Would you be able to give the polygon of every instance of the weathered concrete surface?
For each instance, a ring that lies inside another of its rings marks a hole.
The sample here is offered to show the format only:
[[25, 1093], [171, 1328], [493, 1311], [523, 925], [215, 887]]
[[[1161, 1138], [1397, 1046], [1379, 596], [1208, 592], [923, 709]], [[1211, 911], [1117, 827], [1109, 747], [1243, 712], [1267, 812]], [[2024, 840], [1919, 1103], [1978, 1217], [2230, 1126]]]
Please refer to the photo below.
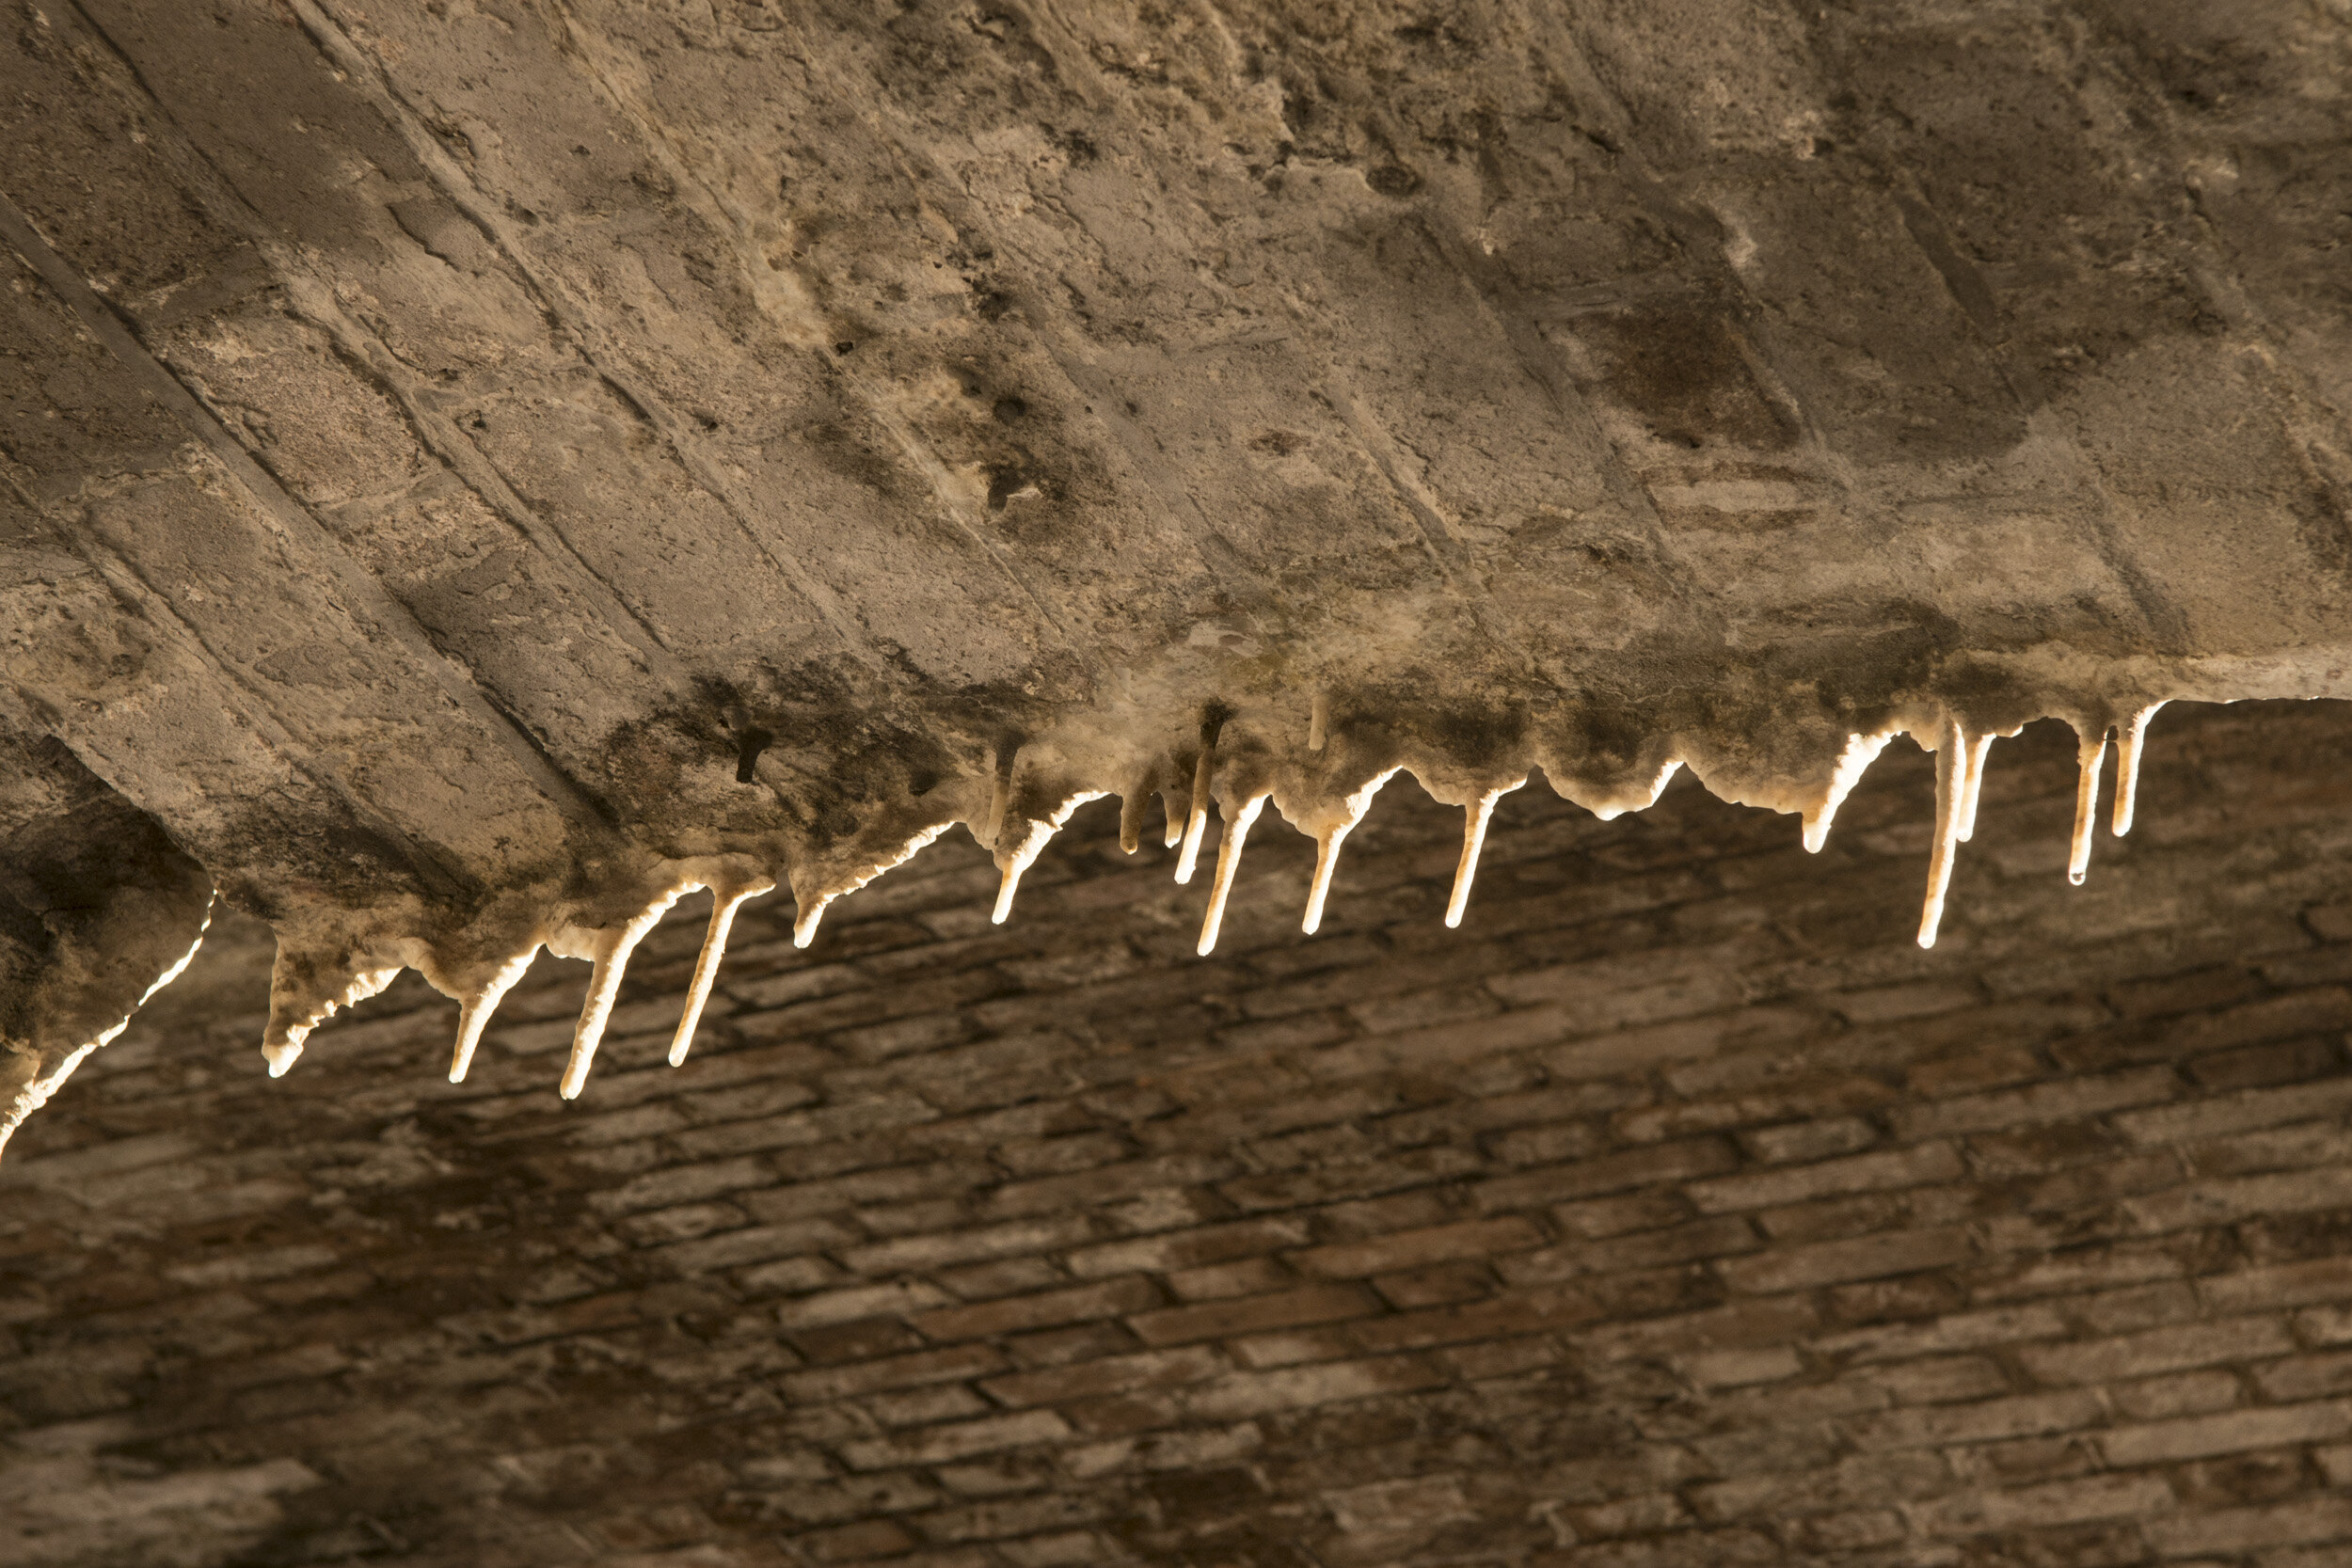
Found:
[[1092, 791], [1253, 800], [1328, 838], [1370, 781], [1401, 765], [1458, 804], [1527, 774], [1602, 810], [1644, 803], [1677, 759], [1723, 797], [1825, 819], [1870, 741], [1906, 728], [1947, 750], [2050, 713], [2096, 736], [2162, 698], [2344, 694], [2352, 346], [2352, 32], [2342, 4], [1878, 6], [818, 6], [12, 0], [0, 75], [8, 725], [61, 743], [282, 943], [269, 1049], [281, 1069], [318, 1018], [408, 965], [482, 1010], [539, 944], [625, 960], [628, 921], [683, 885], [780, 879], [814, 912], [945, 825], [966, 822], [1014, 879], [1072, 797]]
[[1998, 752], [1945, 942], [1926, 953], [1881, 911], [1915, 890], [1932, 769], [1905, 745], [1863, 784], [1823, 854], [1682, 783], [1650, 814], [1606, 823], [1534, 790], [1508, 799], [1464, 928], [1438, 927], [1458, 825], [1410, 789], [1371, 817], [1318, 939], [1295, 930], [1308, 847], [1278, 836], [1245, 872], [1225, 945], [1204, 962], [1159, 848], [1128, 862], [1102, 802], [1048, 852], [1023, 921], [988, 925], [989, 858], [959, 837], [862, 896], [803, 955], [784, 899], [751, 904], [705, 1040], [680, 1070], [662, 1064], [694, 933], [664, 927], [630, 975], [602, 1071], [569, 1106], [547, 1091], [577, 1004], [578, 970], [548, 964], [512, 995], [466, 1085], [437, 1082], [450, 1006], [412, 979], [317, 1037], [315, 1063], [275, 1084], [250, 1069], [271, 934], [241, 916], [19, 1138], [0, 1174], [0, 1558], [14, 1568], [602, 1567], [1232, 1568], [2335, 1568], [2352, 1557], [2351, 817], [2342, 770], [2308, 766], [2352, 748], [2352, 707], [2283, 704], [2169, 713], [2145, 782], [2147, 820], [2079, 890], [2065, 886], [2074, 745], [2053, 723]]

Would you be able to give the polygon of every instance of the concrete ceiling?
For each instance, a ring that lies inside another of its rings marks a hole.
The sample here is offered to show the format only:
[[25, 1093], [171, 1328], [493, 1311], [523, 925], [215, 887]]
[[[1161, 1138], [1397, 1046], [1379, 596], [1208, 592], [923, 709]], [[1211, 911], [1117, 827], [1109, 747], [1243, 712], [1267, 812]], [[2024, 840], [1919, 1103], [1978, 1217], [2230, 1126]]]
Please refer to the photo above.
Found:
[[2352, 8], [2340, 0], [2243, 4], [1350, 6], [910, 4], [10, 0], [0, 58], [0, 1025], [13, 1126], [195, 942], [215, 893], [277, 929], [273, 1069], [335, 1007], [415, 966], [480, 1022], [539, 947], [598, 960], [567, 1085], [575, 1088], [630, 946], [681, 889], [789, 890], [806, 940], [822, 907], [958, 822], [992, 848], [1010, 888], [1077, 798], [1163, 794], [1192, 862], [1214, 800], [1229, 863], [1258, 800], [1325, 843], [1324, 863], [1393, 769], [1470, 813], [1530, 774], [1604, 814], [1645, 804], [1678, 763], [1724, 798], [1804, 815], [1812, 844], [1876, 747], [1907, 731], [1943, 759], [1929, 921], [1991, 736], [2054, 714], [2096, 742], [2169, 699], [2352, 695]]

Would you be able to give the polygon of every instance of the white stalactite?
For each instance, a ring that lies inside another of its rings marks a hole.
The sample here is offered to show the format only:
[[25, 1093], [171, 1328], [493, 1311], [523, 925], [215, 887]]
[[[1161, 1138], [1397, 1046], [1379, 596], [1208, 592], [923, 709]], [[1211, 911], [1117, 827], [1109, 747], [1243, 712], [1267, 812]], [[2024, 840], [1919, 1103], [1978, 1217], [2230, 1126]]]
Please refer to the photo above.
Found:
[[448, 1080], [453, 1084], [464, 1082], [483, 1033], [500, 1002], [530, 968], [542, 945], [535, 941], [498, 967], [487, 979], [461, 999], [459, 1022]]
[[1140, 848], [1143, 816], [1152, 792], [1152, 776], [1148, 773], [1136, 779], [1122, 794], [1120, 825], [1120, 842], [1122, 852], [1132, 856]]
[[1343, 797], [1335, 808], [1318, 810], [1301, 828], [1309, 828], [1318, 844], [1318, 855], [1302, 920], [1302, 931], [1311, 935], [1318, 931], [1341, 845], [1367, 813], [1374, 798], [1400, 768], [1391, 766]]
[[1197, 950], [1201, 957], [1211, 954], [1216, 942], [1227, 899], [1238, 866], [1246, 835], [1268, 798], [1261, 793], [1246, 801], [1226, 825], [1212, 884], [1210, 898]]
[[1104, 797], [1104, 791], [1080, 791], [1064, 798], [1045, 819], [1026, 819], [1021, 837], [1009, 847], [1003, 844], [1001, 827], [996, 837], [995, 861], [1001, 871], [1000, 888], [992, 915], [992, 924], [1002, 925], [1008, 920], [1021, 876], [1079, 806]]
[[736, 912], [745, 901], [772, 891], [776, 885], [772, 879], [761, 879], [746, 883], [725, 883], [712, 886], [713, 904], [708, 928], [700, 950], [680, 1019], [668, 1053], [669, 1064], [675, 1068], [686, 1060], [698, 1023], [711, 991]]
[[2132, 714], [2121, 729], [2118, 737], [2118, 772], [2111, 827], [2112, 835], [2120, 837], [2128, 835], [2134, 820], [2138, 775], [2146, 727], [2156, 712], [2165, 705], [2157, 703], [2140, 708]]
[[1977, 817], [1983, 776], [1991, 747], [1997, 736], [1987, 731], [1969, 737], [1965, 780], [1957, 830], [1958, 839], [1963, 842], [1971, 841]]
[[1934, 836], [1917, 942], [1921, 948], [1932, 948], [1937, 937], [1958, 843], [1973, 749], [1957, 716], [1947, 714], [1940, 729], [1936, 752], [1936, 800]]
[[1851, 734], [1834, 768], [1826, 789], [1820, 803], [1803, 816], [1802, 840], [1806, 852], [1818, 853], [1825, 845], [1836, 810], [1899, 731], [1890, 729], [1869, 735]]
[[1444, 920], [1449, 928], [1458, 927], [1463, 918], [1486, 833], [1495, 806], [1502, 795], [1524, 783], [1523, 779], [1517, 784], [1485, 791], [1465, 809], [1465, 842], [1454, 878]]
[[581, 1092], [628, 961], [636, 946], [691, 883], [681, 883], [663, 892], [648, 906], [619, 927], [599, 929], [590, 934], [590, 951], [594, 964], [588, 992], [577, 1026], [560, 1090], [563, 1099], [576, 1099]]
[[4, 1151], [14, 1130], [42, 1106], [89, 1056], [123, 1034], [137, 1010], [161, 990], [178, 978], [191, 963], [201, 947], [220, 900], [217, 888], [212, 894], [195, 939], [186, 950], [147, 987], [121, 1018], [74, 1048], [48, 1074], [27, 1081], [5, 1107], [0, 1107], [0, 1151]]
[[2091, 850], [2098, 790], [2106, 744], [2106, 731], [2103, 728], [2092, 736], [2081, 736], [2078, 741], [2079, 770], [2076, 809], [2068, 870], [2070, 883], [2080, 885], [2085, 881]]
[[1194, 872], [1204, 833], [1216, 755], [1216, 741], [1208, 738], [1203, 744], [1195, 770], [1182, 847], [1174, 876], [1176, 883], [1187, 885]]

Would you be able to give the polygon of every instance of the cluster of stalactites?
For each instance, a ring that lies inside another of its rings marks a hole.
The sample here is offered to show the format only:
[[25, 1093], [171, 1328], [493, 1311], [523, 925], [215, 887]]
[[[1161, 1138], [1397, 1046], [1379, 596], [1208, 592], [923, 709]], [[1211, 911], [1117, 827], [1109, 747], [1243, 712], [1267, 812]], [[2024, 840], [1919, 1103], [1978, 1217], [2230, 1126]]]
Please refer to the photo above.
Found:
[[[1937, 756], [1935, 824], [1928, 880], [1917, 941], [1922, 948], [1934, 946], [1958, 844], [1972, 838], [1984, 770], [1994, 740], [2017, 734], [2018, 730], [1973, 730], [1959, 713], [1947, 711], [1929, 744]], [[2110, 827], [2117, 838], [2128, 834], [2133, 821], [2142, 742], [2148, 722], [2163, 704], [2141, 706], [2115, 724], [2076, 723], [2078, 760], [2076, 804], [2068, 864], [2069, 882], [2079, 886], [2086, 880], [2095, 830], [2096, 807], [2110, 732], [2117, 737], [2118, 769]]]
[[[581, 1092], [632, 952], [679, 897], [707, 888], [712, 911], [667, 1059], [684, 1062], [715, 980], [734, 917], [743, 904], [788, 880], [796, 897], [795, 945], [808, 946], [826, 906], [905, 860], [959, 821], [992, 853], [1001, 877], [992, 918], [1008, 919], [1022, 876], [1080, 804], [1115, 793], [1121, 796], [1120, 844], [1129, 854], [1139, 848], [1149, 800], [1161, 797], [1176, 882], [1189, 883], [1198, 869], [1213, 801], [1223, 822], [1197, 951], [1214, 951], [1248, 834], [1268, 801], [1318, 847], [1301, 926], [1311, 935], [1320, 927], [1342, 846], [1385, 784], [1409, 770], [1435, 799], [1464, 810], [1464, 839], [1443, 917], [1450, 927], [1461, 924], [1496, 801], [1528, 781], [1527, 766], [1466, 767], [1361, 736], [1333, 734], [1321, 698], [1314, 702], [1302, 752], [1280, 750], [1216, 707], [1201, 722], [1198, 745], [1126, 755], [1114, 788], [1086, 782], [1090, 768], [1057, 745], [1005, 745], [965, 789], [938, 792], [947, 816], [912, 832], [882, 856], [796, 867], [783, 879], [739, 855], [661, 863], [638, 881], [644, 895], [622, 919], [592, 923], [583, 915], [509, 920], [457, 959], [414, 938], [375, 939], [349, 929], [297, 945], [282, 936], [265, 1052], [274, 1077], [290, 1068], [309, 1033], [340, 1007], [378, 991], [409, 966], [461, 1006], [449, 1078], [461, 1083], [493, 1011], [543, 949], [594, 966], [560, 1087], [566, 1100]], [[1957, 709], [1916, 709], [1873, 734], [1855, 734], [1801, 809], [1805, 848], [1821, 849], [1837, 807], [1892, 737], [1907, 732], [1938, 756], [1935, 824], [1918, 943], [1934, 944], [1958, 843], [1970, 839], [1991, 742], [2019, 730], [1978, 729]], [[2120, 837], [2131, 827], [2141, 739], [2155, 703], [2111, 725], [2075, 721], [2082, 766], [2068, 875], [2078, 885], [2087, 873], [2099, 784], [2110, 729], [2118, 736], [2119, 769], [2111, 831]], [[1682, 762], [1669, 752], [1663, 762], [1581, 801], [1605, 819], [1652, 804]], [[300, 949], [337, 951], [338, 961], [305, 966]]]

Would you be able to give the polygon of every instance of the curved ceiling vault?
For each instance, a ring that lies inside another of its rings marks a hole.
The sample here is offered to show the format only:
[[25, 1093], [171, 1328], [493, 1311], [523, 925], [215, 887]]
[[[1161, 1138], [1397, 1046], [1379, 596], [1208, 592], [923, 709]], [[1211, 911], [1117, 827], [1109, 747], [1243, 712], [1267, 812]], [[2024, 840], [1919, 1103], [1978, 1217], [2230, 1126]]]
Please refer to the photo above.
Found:
[[1154, 793], [1206, 890], [1205, 951], [1244, 832], [1273, 810], [1323, 845], [1316, 896], [1376, 787], [1401, 768], [1467, 814], [1458, 919], [1486, 810], [1530, 776], [1603, 814], [1646, 805], [1678, 764], [1723, 798], [1801, 815], [1811, 845], [1877, 749], [1906, 732], [1942, 761], [1924, 942], [1993, 738], [2054, 715], [2084, 736], [2083, 868], [2105, 737], [2120, 742], [2119, 832], [2142, 723], [2166, 700], [2351, 694], [2352, 21], [2341, 0], [1787, 5], [1665, 0], [1458, 4], [759, 0], [10, 0], [0, 55], [0, 1138], [191, 951], [216, 895], [269, 920], [280, 941], [266, 1053], [280, 1072], [321, 1019], [410, 965], [462, 1004], [456, 1070], [498, 998], [541, 946], [596, 965], [564, 1089], [576, 1093], [631, 944], [683, 890], [715, 891], [705, 989], [736, 901], [788, 890], [807, 941], [824, 906], [959, 823], [1016, 879], [1077, 800], [1119, 794], [1132, 844]]

